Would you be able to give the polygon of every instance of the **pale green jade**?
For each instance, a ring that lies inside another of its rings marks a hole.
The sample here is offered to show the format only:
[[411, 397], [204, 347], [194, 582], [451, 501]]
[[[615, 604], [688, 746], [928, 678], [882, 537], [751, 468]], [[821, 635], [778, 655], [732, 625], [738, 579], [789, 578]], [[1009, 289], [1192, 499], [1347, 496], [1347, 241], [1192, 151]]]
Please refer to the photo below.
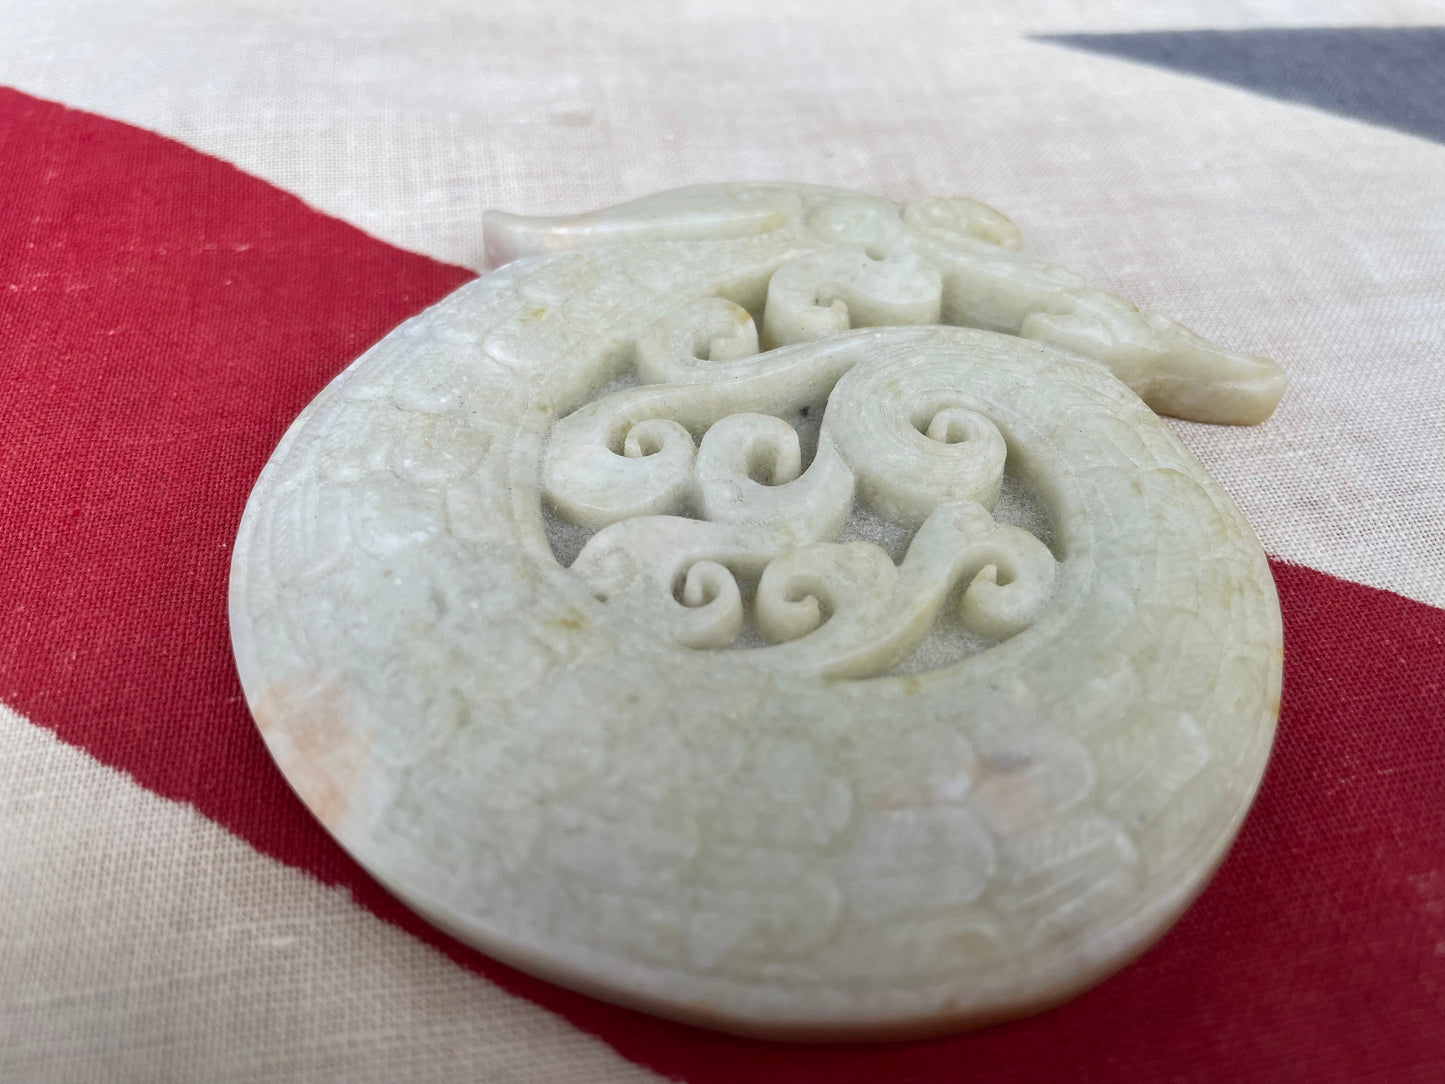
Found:
[[1042, 1009], [1087, 988], [1148, 947], [1201, 890], [1238, 831], [1266, 766], [1279, 705], [1282, 625], [1266, 558], [1243, 516], [1154, 411], [1210, 422], [1256, 423], [1270, 415], [1285, 383], [1273, 362], [1232, 352], [1019, 252], [1014, 224], [977, 201], [933, 199], [907, 205], [803, 184], [734, 184], [679, 190], [592, 214], [550, 220], [488, 215], [490, 272], [396, 329], [334, 380], [291, 426], [251, 494], [235, 547], [230, 597], [233, 644], [246, 697], [272, 754], [303, 801], [371, 874], [436, 925], [492, 956], [577, 989], [674, 1018], [755, 1035], [818, 1039], [888, 1038], [968, 1027]]

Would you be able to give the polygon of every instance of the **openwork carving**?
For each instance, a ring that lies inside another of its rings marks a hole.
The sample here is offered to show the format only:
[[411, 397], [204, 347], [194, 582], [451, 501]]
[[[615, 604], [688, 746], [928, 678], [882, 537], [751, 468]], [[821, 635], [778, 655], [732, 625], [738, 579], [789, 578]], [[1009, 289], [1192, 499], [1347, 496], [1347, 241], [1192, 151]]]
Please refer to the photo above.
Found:
[[[808, 328], [811, 337], [831, 340], [758, 354], [753, 318], [733, 302], [713, 298], [685, 305], [660, 319], [638, 342], [635, 365], [647, 385], [619, 390], [565, 417], [553, 430], [543, 469], [544, 496], [563, 517], [596, 530], [570, 566], [605, 601], [627, 596], [652, 616], [658, 633], [691, 648], [734, 645], [746, 628], [744, 589], [753, 598], [755, 630], [774, 647], [755, 649], [755, 662], [833, 677], [865, 677], [887, 671], [920, 643], [951, 596], [962, 627], [992, 641], [1012, 635], [1032, 621], [1050, 594], [1057, 566], [1047, 547], [1027, 531], [991, 517], [1005, 473], [1007, 443], [956, 368], [929, 363], [926, 352], [891, 358], [870, 338], [830, 339], [859, 309], [875, 320], [936, 316], [938, 288], [911, 263], [882, 274], [867, 255], [844, 253], [786, 265], [772, 278], [765, 327]], [[872, 541], [835, 542], [855, 503], [914, 534], [900, 565]], [[810, 464], [790, 417], [803, 417], [823, 411]], [[847, 291], [850, 307], [830, 297]]]
[[[604, 600], [626, 599], [651, 618], [658, 635], [692, 648], [754, 646], [756, 663], [835, 677], [866, 677], [889, 671], [924, 639], [946, 603], [961, 629], [993, 642], [1027, 627], [1050, 595], [1056, 563], [1038, 538], [990, 516], [1006, 474], [1007, 442], [960, 374], [921, 355], [881, 364], [875, 341], [837, 338], [860, 328], [958, 323], [1001, 329], [1098, 357], [1163, 408], [1245, 415], [1267, 403], [1277, 371], [1270, 362], [1229, 353], [1064, 271], [1016, 256], [1017, 231], [1005, 217], [973, 200], [928, 199], [900, 208], [885, 201], [827, 192], [802, 200], [801, 225], [823, 246], [785, 260], [767, 278], [760, 332], [748, 310], [723, 296], [690, 300], [662, 316], [634, 342], [633, 365], [642, 387], [618, 390], [562, 419], [551, 436], [542, 474], [544, 499], [565, 520], [594, 532], [570, 567]], [[746, 187], [713, 204], [710, 221], [679, 192], [636, 204], [640, 222], [614, 209], [606, 220], [572, 223], [578, 233], [641, 231], [693, 230], [764, 229], [757, 216], [791, 193]], [[900, 565], [869, 541], [836, 542], [854, 506], [914, 534]], [[790, 419], [825, 410], [807, 469], [801, 439]], [[1249, 389], [1227, 404], [1219, 389], [1227, 377]], [[503, 238], [527, 238], [515, 221]]]

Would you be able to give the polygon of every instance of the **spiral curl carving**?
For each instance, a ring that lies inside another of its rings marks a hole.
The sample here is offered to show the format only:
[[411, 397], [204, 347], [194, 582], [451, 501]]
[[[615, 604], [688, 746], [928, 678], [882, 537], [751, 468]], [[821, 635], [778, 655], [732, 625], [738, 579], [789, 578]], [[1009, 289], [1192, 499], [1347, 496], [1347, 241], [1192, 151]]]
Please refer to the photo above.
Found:
[[[866, 339], [837, 337], [853, 323], [928, 323], [937, 320], [940, 280], [908, 256], [891, 264], [850, 245], [785, 264], [770, 283], [762, 339], [790, 344], [760, 356], [758, 330], [745, 309], [716, 297], [688, 303], [658, 319], [635, 344], [635, 367], [646, 384], [608, 394], [563, 418], [554, 429], [542, 474], [546, 500], [565, 519], [595, 530], [571, 567], [603, 601], [625, 598], [646, 607], [661, 634], [690, 649], [727, 647], [745, 635], [750, 597], [757, 634], [768, 644], [749, 648], [762, 664], [842, 679], [885, 674], [922, 641], [956, 592], [953, 620], [985, 639], [1000, 640], [1025, 629], [1046, 603], [1056, 566], [1048, 549], [1028, 532], [992, 519], [1008, 456], [1006, 440], [955, 367], [931, 362], [923, 345], [900, 357], [878, 355]], [[915, 534], [900, 566], [874, 542], [836, 542], [856, 505]], [[821, 403], [825, 409], [811, 460], [805, 467], [801, 434], [789, 421]]]

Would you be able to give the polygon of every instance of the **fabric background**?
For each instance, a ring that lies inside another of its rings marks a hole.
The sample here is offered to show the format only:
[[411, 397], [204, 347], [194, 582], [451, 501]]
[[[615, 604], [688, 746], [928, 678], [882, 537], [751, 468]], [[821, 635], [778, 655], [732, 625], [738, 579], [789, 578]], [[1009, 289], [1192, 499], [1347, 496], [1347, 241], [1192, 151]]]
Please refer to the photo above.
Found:
[[[1425, 2], [1101, 3], [575, 3], [58, 2], [1, 4], [0, 120], [0, 1080], [15, 1080], [941, 1081], [1439, 1080], [1445, 1077], [1445, 190], [1443, 5]], [[656, 1021], [559, 990], [495, 964], [428, 929], [361, 873], [309, 818], [270, 764], [240, 701], [223, 618], [228, 551], [250, 483], [291, 418], [330, 376], [394, 325], [480, 270], [483, 208], [541, 213], [591, 208], [679, 184], [737, 178], [809, 180], [892, 195], [973, 194], [1012, 215], [1031, 250], [1226, 344], [1278, 358], [1293, 382], [1276, 416], [1258, 429], [1177, 428], [1248, 515], [1273, 558], [1286, 620], [1286, 682], [1277, 754], [1241, 839], [1209, 890], [1157, 947], [1092, 993], [1041, 1017], [946, 1040], [878, 1047], [791, 1047], [744, 1042]]]

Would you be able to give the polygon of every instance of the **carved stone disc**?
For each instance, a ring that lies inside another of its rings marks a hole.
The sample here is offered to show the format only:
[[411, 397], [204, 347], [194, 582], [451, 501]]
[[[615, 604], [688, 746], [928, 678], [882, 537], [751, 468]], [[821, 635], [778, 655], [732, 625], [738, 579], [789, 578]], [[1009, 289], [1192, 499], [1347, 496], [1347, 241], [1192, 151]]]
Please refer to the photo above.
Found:
[[1232, 353], [1017, 252], [1013, 223], [972, 200], [930, 200], [908, 205], [803, 185], [734, 185], [685, 190], [572, 220], [488, 219], [490, 253], [502, 266], [395, 330], [330, 384], [292, 425], [254, 488], [236, 544], [231, 587], [232, 638], [247, 699], [277, 764], [324, 826], [380, 881], [436, 925], [502, 960], [587, 992], [681, 1019], [753, 1034], [861, 1039], [964, 1027], [1038, 1010], [1084, 989], [1146, 948], [1198, 893], [1235, 836], [1266, 766], [1279, 702], [1282, 630], [1270, 570], [1244, 517], [1150, 407], [1206, 421], [1255, 422], [1268, 415], [1284, 384], [1273, 363]]

